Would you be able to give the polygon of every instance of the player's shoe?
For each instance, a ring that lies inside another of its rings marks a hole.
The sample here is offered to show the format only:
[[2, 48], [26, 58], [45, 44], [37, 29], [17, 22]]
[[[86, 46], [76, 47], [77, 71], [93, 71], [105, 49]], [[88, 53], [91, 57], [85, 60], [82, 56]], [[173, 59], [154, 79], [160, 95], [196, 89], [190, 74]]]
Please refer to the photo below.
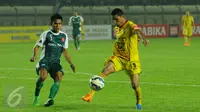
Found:
[[39, 97], [35, 97], [33, 104], [33, 106], [39, 106], [40, 105], [39, 102]]
[[184, 46], [190, 46], [190, 44], [186, 43], [185, 42]]
[[142, 105], [140, 104], [136, 104], [136, 109], [138, 110], [142, 110]]
[[87, 102], [91, 102], [92, 100], [92, 96], [90, 94], [86, 94], [86, 95], [82, 97], [82, 100]]
[[54, 100], [52, 99], [48, 99], [44, 105], [46, 107], [48, 107], [54, 105]]
[[79, 52], [80, 48], [80, 47], [78, 47], [77, 49]]

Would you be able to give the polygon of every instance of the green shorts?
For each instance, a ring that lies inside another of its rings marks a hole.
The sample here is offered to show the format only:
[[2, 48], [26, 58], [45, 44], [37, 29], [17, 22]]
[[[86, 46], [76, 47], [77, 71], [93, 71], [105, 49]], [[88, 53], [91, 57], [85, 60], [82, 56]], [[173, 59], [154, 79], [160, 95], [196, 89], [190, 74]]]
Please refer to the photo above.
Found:
[[73, 30], [72, 35], [74, 39], [77, 38], [81, 37], [80, 36], [80, 30]]
[[56, 72], [60, 72], [58, 71], [62, 72], [63, 76], [64, 74], [61, 64], [60, 66], [60, 63], [52, 62], [45, 60], [41, 60], [39, 63], [39, 67], [37, 68], [36, 69], [37, 74], [39, 75], [39, 72], [41, 68], [45, 68], [49, 74], [50, 74], [51, 78], [55, 79], [56, 75]]

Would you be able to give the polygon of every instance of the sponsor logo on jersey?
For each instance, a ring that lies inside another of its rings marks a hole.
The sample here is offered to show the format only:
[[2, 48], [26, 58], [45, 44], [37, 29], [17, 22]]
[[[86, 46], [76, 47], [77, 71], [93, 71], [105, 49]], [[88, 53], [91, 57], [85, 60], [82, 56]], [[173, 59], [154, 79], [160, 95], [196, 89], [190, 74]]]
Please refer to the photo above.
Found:
[[60, 44], [48, 43], [48, 46], [52, 46], [57, 47], [55, 46], [62, 47], [62, 45]]

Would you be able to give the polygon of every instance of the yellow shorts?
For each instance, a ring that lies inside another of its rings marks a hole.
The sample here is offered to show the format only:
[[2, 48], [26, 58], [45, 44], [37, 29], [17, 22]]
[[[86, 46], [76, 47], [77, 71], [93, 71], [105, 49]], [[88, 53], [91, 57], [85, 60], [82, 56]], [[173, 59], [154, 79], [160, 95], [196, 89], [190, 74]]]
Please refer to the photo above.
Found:
[[140, 74], [141, 72], [141, 67], [139, 59], [138, 61], [129, 61], [116, 56], [111, 56], [110, 58], [106, 60], [105, 64], [106, 64], [110, 61], [112, 61], [114, 65], [115, 72], [119, 71], [124, 70], [128, 73], [135, 74], [133, 75], [137, 74]]
[[192, 28], [193, 27], [189, 28], [184, 28], [183, 31], [183, 35], [186, 36], [192, 36], [193, 33], [191, 32], [193, 31]]

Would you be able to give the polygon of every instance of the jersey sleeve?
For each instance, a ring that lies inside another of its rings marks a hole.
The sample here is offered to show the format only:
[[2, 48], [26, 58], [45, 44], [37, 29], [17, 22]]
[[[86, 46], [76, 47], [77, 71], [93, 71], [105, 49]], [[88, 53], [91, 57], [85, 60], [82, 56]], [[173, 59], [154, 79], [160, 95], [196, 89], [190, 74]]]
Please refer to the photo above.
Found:
[[193, 23], [194, 21], [194, 19], [192, 15], [191, 20]]
[[84, 21], [83, 17], [81, 15], [80, 17], [81, 23], [85, 22]]
[[74, 17], [70, 17], [69, 20], [68, 25], [71, 26], [72, 24], [72, 18]]
[[186, 20], [185, 19], [185, 16], [182, 16], [182, 21]]
[[36, 43], [35, 46], [38, 46], [43, 47], [45, 40], [46, 42], [46, 37], [47, 33], [46, 31], [42, 33]]
[[129, 27], [130, 27], [131, 32], [134, 34], [135, 30], [138, 30], [139, 28], [135, 23], [131, 22]]
[[68, 48], [68, 35], [65, 33], [64, 33], [66, 37], [65, 42], [63, 48], [66, 49]]

